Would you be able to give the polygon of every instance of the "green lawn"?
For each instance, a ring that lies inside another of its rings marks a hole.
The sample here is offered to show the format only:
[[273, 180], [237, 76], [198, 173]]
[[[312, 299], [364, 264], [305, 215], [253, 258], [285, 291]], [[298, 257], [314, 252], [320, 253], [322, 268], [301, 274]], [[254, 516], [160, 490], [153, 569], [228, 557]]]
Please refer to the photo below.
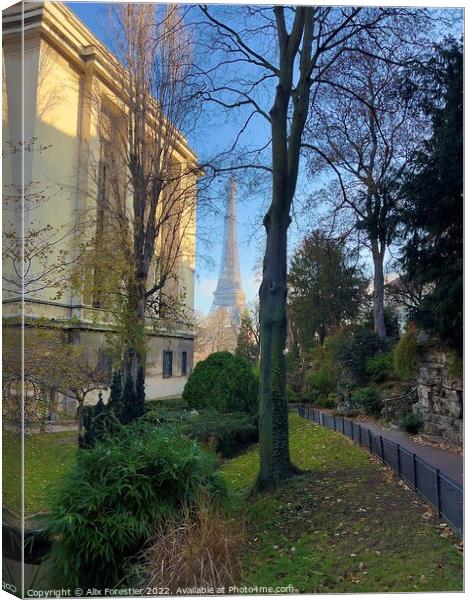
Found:
[[[25, 512], [28, 517], [47, 510], [47, 498], [48, 490], [57, 484], [63, 475], [74, 462], [77, 450], [77, 432], [65, 432], [64, 433], [30, 434], [25, 436]], [[21, 464], [20, 453], [20, 436], [9, 432], [3, 432], [3, 505], [15, 513], [19, 513], [20, 499]]]
[[247, 518], [248, 550], [244, 558], [243, 586], [293, 586], [298, 592], [386, 592], [463, 590], [462, 556], [458, 547], [458, 539], [439, 526], [439, 522], [413, 493], [394, 481], [389, 472], [349, 440], [338, 434], [294, 415], [290, 416], [291, 453], [295, 464], [309, 472], [288, 482], [277, 492], [248, 499], [245, 494], [254, 481], [258, 466], [258, 452], [256, 448], [224, 464], [221, 469], [225, 480], [236, 498], [234, 510]]

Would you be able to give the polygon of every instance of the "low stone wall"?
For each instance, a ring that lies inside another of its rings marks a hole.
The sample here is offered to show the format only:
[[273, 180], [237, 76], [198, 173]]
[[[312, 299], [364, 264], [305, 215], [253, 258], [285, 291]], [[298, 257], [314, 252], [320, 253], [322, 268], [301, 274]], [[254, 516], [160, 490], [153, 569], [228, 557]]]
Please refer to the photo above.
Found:
[[425, 352], [421, 359], [417, 384], [418, 402], [413, 406], [413, 410], [421, 415], [425, 423], [424, 433], [434, 435], [453, 443], [462, 443], [463, 439], [463, 380], [449, 374], [450, 361], [449, 356], [444, 352], [434, 349], [430, 349]]

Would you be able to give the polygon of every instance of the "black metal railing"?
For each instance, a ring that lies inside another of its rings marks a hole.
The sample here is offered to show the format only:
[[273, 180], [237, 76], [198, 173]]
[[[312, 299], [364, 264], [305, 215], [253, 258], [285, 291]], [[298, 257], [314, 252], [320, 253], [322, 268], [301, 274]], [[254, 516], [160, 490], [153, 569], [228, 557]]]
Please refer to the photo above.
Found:
[[418, 493], [437, 510], [440, 518], [444, 518], [453, 529], [461, 536], [463, 535], [463, 488], [445, 475], [437, 468], [425, 462], [415, 454], [403, 448], [398, 444], [384, 437], [373, 432], [359, 423], [341, 416], [335, 416], [301, 404], [297, 408], [299, 415], [320, 425], [341, 433], [368, 450], [389, 466]]

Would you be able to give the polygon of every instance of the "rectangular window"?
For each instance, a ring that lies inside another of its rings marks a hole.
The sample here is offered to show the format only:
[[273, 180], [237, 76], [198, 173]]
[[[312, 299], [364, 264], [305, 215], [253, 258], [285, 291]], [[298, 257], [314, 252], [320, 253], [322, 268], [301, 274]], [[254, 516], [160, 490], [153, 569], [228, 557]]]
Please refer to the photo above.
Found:
[[173, 356], [173, 352], [164, 350], [163, 353], [163, 377], [166, 378], [172, 377]]
[[187, 351], [182, 351], [181, 371], [181, 373], [183, 376], [187, 375]]

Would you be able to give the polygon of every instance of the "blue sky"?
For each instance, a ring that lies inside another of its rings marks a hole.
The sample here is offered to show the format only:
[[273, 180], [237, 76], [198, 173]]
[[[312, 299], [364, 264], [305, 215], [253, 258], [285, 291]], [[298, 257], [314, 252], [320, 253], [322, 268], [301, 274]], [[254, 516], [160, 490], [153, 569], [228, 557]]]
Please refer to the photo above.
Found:
[[[269, 200], [269, 187], [253, 184], [243, 178], [239, 181], [238, 204], [238, 232], [240, 267], [243, 287], [248, 301], [253, 300], [257, 295], [260, 268], [264, 247], [264, 231], [261, 224], [263, 215]], [[196, 279], [196, 309], [204, 313], [210, 309], [217, 280], [222, 245], [225, 178], [221, 178], [211, 187], [211, 196], [215, 201], [209, 212], [200, 212], [198, 219], [199, 240]], [[190, 145], [202, 161], [231, 145], [242, 123], [242, 115], [233, 110], [226, 114], [212, 105], [207, 105], [204, 116], [199, 122], [195, 131], [187, 135]], [[69, 6], [77, 15], [102, 41], [106, 44], [105, 4], [92, 2], [68, 2]], [[312, 212], [295, 214], [294, 203], [294, 217], [289, 234], [291, 250], [304, 232], [315, 227], [318, 215]], [[259, 117], [251, 122], [245, 133], [245, 141], [252, 146], [261, 146], [270, 138], [266, 121]], [[311, 184], [301, 172], [297, 188], [296, 200], [301, 200], [314, 192]], [[315, 188], [319, 188], [326, 182], [326, 178], [320, 178], [316, 183]], [[365, 264], [370, 267], [370, 258], [364, 254]], [[268, 89], [267, 94], [268, 104], [273, 90]], [[237, 13], [233, 12], [233, 18], [237, 20]], [[460, 31], [453, 32], [458, 36]]]
[[[196, 309], [205, 313], [209, 311], [217, 281], [222, 246], [223, 226], [223, 204], [225, 179], [221, 177], [214, 185], [210, 195], [219, 198], [215, 208], [209, 215], [201, 215], [199, 223], [203, 239], [209, 242], [198, 240], [198, 254], [196, 278]], [[262, 231], [259, 226], [262, 215], [259, 198], [249, 200], [242, 186], [238, 195], [238, 232], [240, 267], [243, 288], [249, 302], [256, 297], [259, 285], [259, 278], [256, 274], [262, 255]], [[238, 124], [229, 121], [224, 115], [220, 115], [203, 131], [189, 136], [190, 145], [199, 157], [210, 155], [216, 147], [223, 149], [232, 139], [238, 128]], [[102, 41], [106, 43], [106, 35], [103, 23], [103, 4], [91, 2], [68, 2], [67, 4], [75, 13]], [[252, 135], [265, 140], [265, 132], [261, 131], [259, 124], [255, 124], [252, 130]]]

